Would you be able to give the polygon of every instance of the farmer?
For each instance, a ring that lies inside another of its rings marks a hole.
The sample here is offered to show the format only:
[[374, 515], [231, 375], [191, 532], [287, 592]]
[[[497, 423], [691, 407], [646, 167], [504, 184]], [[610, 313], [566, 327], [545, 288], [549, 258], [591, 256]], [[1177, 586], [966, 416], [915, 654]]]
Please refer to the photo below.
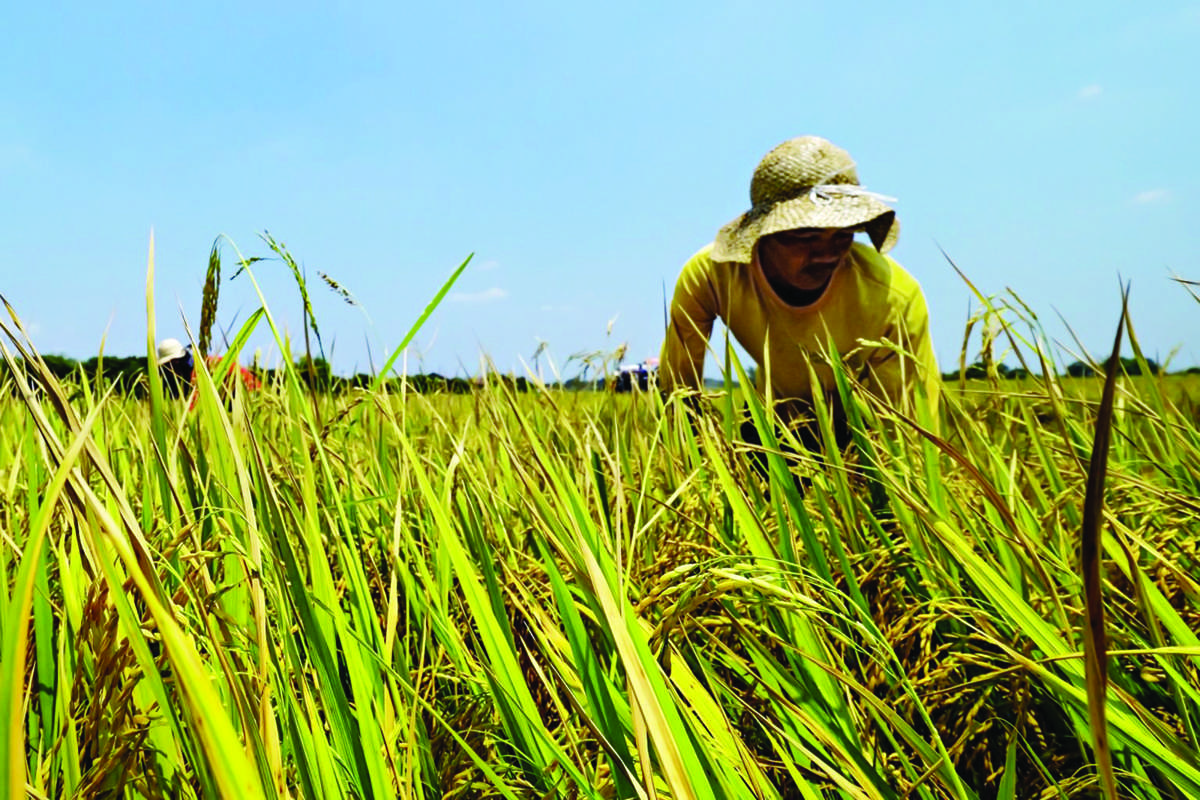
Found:
[[[846, 151], [817, 136], [804, 136], [782, 143], [767, 154], [755, 170], [750, 187], [751, 209], [719, 230], [715, 239], [686, 262], [676, 285], [659, 370], [661, 390], [700, 389], [708, 339], [715, 319], [721, 318], [737, 340], [756, 361], [759, 389], [765, 389], [769, 380], [775, 398], [783, 401], [777, 410], [809, 450], [820, 450], [819, 432], [812, 420], [812, 398], [818, 391], [828, 400], [840, 446], [849, 439], [832, 372], [826, 357], [831, 347], [839, 354], [851, 376], [901, 410], [912, 411], [918, 383], [924, 387], [924, 402], [936, 410], [939, 375], [930, 339], [926, 303], [916, 279], [885, 254], [896, 242], [899, 226], [888, 199], [860, 187], [854, 163]], [[760, 444], [757, 430], [748, 419], [742, 426], [743, 439]], [[870, 243], [854, 241], [857, 232], [865, 233]]]
[[157, 362], [166, 392], [173, 397], [178, 397], [190, 391], [194, 367], [190, 348], [185, 348], [180, 341], [173, 338], [167, 338], [158, 343], [157, 350]]
[[[173, 396], [177, 397], [187, 393], [193, 393], [188, 407], [195, 407], [196, 398], [192, 389], [195, 378], [194, 362], [190, 346], [186, 348], [176, 339], [168, 338], [161, 341], [157, 346], [158, 364], [167, 391]], [[232, 371], [227, 382], [230, 390], [236, 385], [238, 378], [245, 389], [253, 391], [261, 388], [261, 382], [257, 376], [249, 370], [237, 364], [235, 368], [237, 378]], [[210, 355], [204, 360], [210, 372], [215, 374], [220, 366], [222, 357]]]

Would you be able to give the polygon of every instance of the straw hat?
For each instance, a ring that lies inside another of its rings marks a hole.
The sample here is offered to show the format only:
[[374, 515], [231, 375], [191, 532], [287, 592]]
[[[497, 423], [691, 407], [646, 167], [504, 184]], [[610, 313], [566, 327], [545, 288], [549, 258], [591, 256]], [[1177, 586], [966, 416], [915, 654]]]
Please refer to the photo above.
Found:
[[899, 227], [894, 210], [886, 204], [896, 200], [866, 190], [859, 183], [854, 162], [846, 151], [819, 137], [803, 136], [786, 141], [769, 152], [755, 169], [750, 190], [752, 209], [719, 229], [712, 252], [713, 261], [751, 262], [755, 243], [762, 236], [799, 228], [847, 228], [866, 231], [878, 251], [887, 252], [898, 239]]
[[167, 362], [174, 360], [184, 355], [185, 351], [181, 342], [172, 338], [168, 338], [159, 342], [157, 346], [158, 365], [162, 365]]

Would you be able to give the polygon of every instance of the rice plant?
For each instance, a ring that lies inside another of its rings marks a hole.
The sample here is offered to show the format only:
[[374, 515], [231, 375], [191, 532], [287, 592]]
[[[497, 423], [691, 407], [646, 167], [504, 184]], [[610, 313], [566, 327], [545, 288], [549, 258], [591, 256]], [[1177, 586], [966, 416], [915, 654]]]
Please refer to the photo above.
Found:
[[[993, 380], [946, 390], [937, 418], [906, 415], [865, 395], [834, 361], [854, 443], [840, 451], [827, 425], [823, 453], [789, 455], [792, 435], [754, 391], [699, 398], [713, 413], [692, 414], [681, 397], [561, 391], [535, 382], [530, 393], [490, 378], [470, 395], [423, 394], [386, 379], [403, 343], [371, 387], [335, 395], [309, 392], [265, 298], [230, 346], [235, 352], [258, 325], [274, 334], [286, 365], [259, 393], [233, 392], [198, 359], [195, 404], [164, 397], [151, 370], [147, 402], [83, 375], [59, 382], [44, 365], [12, 309], [0, 329], [6, 372], [0, 380], [0, 783], [4, 796], [478, 798], [1044, 798], [1109, 796], [1182, 799], [1200, 796], [1197, 540], [1200, 499], [1200, 428], [1194, 406], [1164, 377], [1126, 378], [1110, 359], [1109, 379], [1061, 380], [1035, 320], [1013, 301], [996, 336], [1031, 345], [1040, 373], [1010, 388]], [[762, 435], [766, 476], [729, 430], [744, 401]], [[1133, 324], [1114, 310], [1138, 357]], [[1108, 437], [1106, 466], [1092, 458]], [[746, 375], [731, 355], [730, 378]]]

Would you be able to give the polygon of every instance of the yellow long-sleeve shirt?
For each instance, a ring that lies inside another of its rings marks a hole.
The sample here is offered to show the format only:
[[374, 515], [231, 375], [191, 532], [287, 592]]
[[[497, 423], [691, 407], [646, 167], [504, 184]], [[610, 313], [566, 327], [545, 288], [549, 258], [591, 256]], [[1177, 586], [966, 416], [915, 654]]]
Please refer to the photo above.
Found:
[[[906, 405], [917, 380], [923, 381], [931, 408], [936, 409], [940, 379], [929, 333], [927, 306], [917, 281], [897, 263], [864, 243], [853, 243], [847, 261], [835, 271], [823, 295], [812, 305], [797, 308], [784, 302], [771, 287], [758, 263], [713, 262], [710, 243], [686, 262], [677, 283], [671, 307], [670, 322], [660, 361], [659, 384], [666, 392], [681, 387], [700, 388], [707, 345], [715, 319], [720, 318], [759, 366], [759, 388], [764, 388], [764, 348], [768, 348], [771, 387], [776, 399], [806, 401], [814, 395], [808, 364], [813, 364], [822, 393], [836, 392], [832, 371], [821, 356], [832, 342], [851, 373], [875, 392]], [[885, 339], [916, 358], [905, 358], [890, 348], [878, 346]]]

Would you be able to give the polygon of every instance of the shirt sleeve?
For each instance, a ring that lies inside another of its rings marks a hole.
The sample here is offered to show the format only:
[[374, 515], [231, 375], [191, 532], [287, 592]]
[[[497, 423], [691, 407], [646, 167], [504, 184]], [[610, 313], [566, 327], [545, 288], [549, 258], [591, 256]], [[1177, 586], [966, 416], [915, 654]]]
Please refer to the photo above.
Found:
[[682, 388], [700, 389], [702, 383], [703, 369], [708, 340], [715, 320], [719, 314], [719, 303], [712, 279], [712, 264], [707, 248], [694, 255], [684, 266], [676, 285], [671, 306], [669, 323], [661, 354], [659, 372], [659, 386], [662, 391], [669, 392]]
[[924, 296], [918, 288], [885, 336], [900, 349], [876, 348], [868, 363], [868, 387], [904, 411], [909, 411], [909, 404], [920, 401], [916, 386], [921, 384], [931, 416], [935, 418], [940, 396], [941, 380], [930, 334], [928, 312]]

